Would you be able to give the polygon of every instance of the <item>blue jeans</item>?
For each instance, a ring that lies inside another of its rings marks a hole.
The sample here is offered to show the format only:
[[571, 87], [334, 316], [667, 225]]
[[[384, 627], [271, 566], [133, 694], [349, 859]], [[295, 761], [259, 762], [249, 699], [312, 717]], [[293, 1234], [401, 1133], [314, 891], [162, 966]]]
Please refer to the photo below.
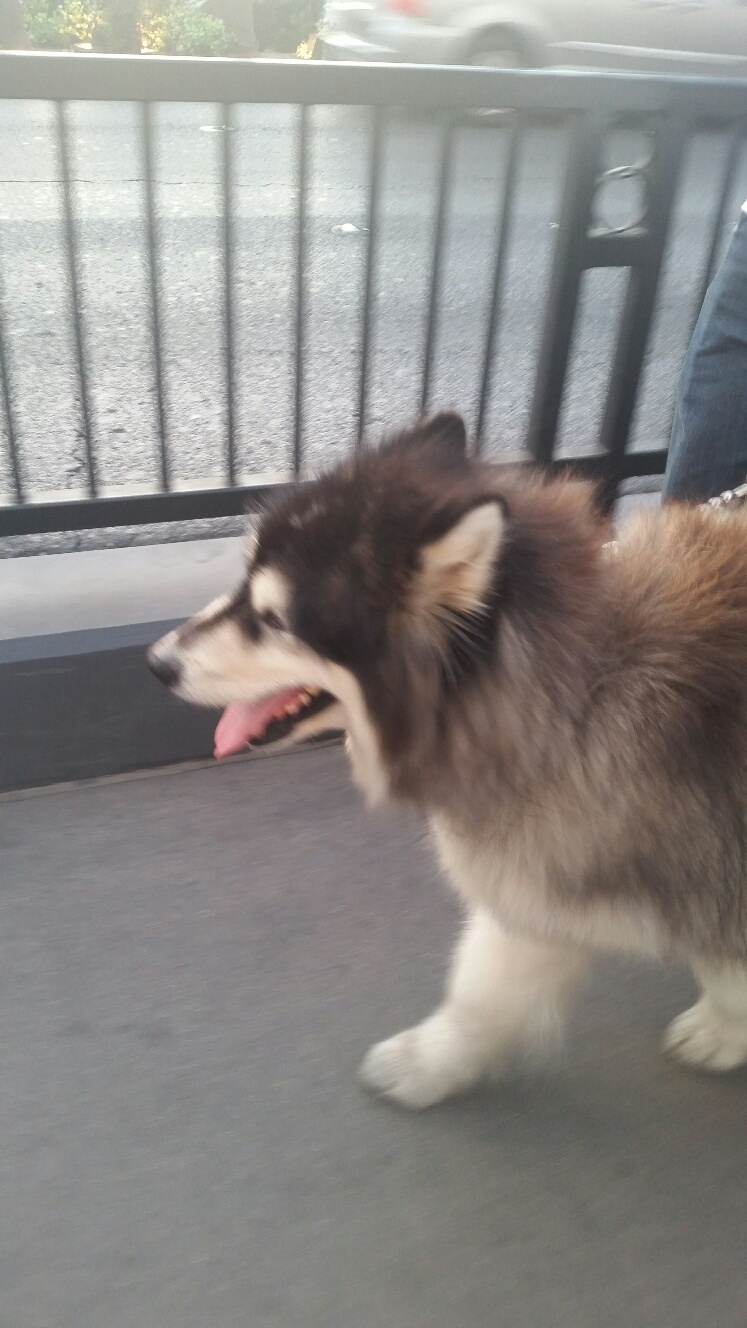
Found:
[[680, 380], [663, 493], [665, 499], [701, 501], [747, 481], [747, 216], [743, 212], [722, 264], [707, 293], [685, 359]]

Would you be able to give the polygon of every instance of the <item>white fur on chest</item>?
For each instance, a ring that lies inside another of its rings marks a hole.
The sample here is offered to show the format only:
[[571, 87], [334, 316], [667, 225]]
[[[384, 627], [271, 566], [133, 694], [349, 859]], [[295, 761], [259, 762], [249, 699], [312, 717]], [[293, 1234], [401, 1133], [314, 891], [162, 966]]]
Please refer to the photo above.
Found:
[[[595, 948], [658, 956], [666, 947], [662, 932], [649, 910], [622, 902], [606, 901], [568, 900], [552, 890], [552, 863], [536, 844], [523, 842], [518, 835], [514, 842], [501, 847], [489, 839], [482, 843], [454, 830], [440, 817], [432, 817], [430, 824], [441, 865], [457, 892], [470, 907], [486, 909], [509, 931], [521, 935], [568, 941]], [[578, 852], [578, 873], [581, 880], [583, 851]], [[569, 846], [565, 846], [566, 871]]]

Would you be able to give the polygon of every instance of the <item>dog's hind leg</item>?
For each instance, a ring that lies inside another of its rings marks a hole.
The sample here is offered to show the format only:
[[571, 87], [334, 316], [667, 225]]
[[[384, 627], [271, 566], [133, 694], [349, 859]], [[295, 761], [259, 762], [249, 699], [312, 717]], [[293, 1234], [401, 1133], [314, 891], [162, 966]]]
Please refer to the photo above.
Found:
[[664, 1048], [686, 1064], [714, 1072], [728, 1071], [747, 1063], [747, 967], [736, 964], [717, 965], [700, 963], [694, 966], [702, 988], [701, 999], [672, 1022], [665, 1035]]
[[412, 1109], [425, 1108], [463, 1090], [501, 1070], [517, 1052], [538, 1056], [558, 1043], [565, 1010], [587, 967], [588, 955], [578, 948], [510, 935], [485, 911], [472, 913], [457, 949], [443, 1004], [420, 1024], [372, 1047], [360, 1069], [361, 1080], [372, 1090]]

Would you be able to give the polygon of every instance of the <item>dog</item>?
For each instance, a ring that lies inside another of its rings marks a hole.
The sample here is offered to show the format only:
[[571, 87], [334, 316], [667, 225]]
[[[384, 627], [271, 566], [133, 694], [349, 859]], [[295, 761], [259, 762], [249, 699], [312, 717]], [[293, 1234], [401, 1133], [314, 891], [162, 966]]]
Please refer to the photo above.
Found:
[[224, 757], [252, 743], [288, 743], [343, 729], [354, 778], [370, 805], [393, 802], [417, 808], [429, 825], [441, 863], [468, 912], [441, 1006], [423, 1022], [373, 1047], [360, 1068], [366, 1086], [408, 1108], [426, 1108], [504, 1070], [517, 1059], [553, 1049], [595, 950], [684, 959], [696, 973], [703, 995], [667, 1029], [665, 1047], [687, 1065], [724, 1072], [747, 1062], [747, 513], [672, 505], [627, 520], [614, 542], [589, 484], [471, 460], [462, 418], [449, 412], [425, 421], [287, 495], [261, 519], [242, 585], [151, 647], [150, 668], [176, 695], [200, 705], [226, 708], [216, 730], [216, 756]]

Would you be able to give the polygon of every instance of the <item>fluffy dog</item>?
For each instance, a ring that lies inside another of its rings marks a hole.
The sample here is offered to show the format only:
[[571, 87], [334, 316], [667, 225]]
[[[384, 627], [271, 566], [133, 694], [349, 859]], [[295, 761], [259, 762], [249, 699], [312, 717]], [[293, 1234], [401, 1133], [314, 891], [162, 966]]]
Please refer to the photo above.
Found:
[[360, 1070], [367, 1086], [408, 1107], [427, 1107], [553, 1042], [595, 949], [685, 958], [698, 976], [703, 996], [667, 1030], [666, 1046], [685, 1063], [726, 1071], [747, 1061], [747, 521], [745, 513], [672, 506], [629, 520], [614, 546], [588, 486], [470, 461], [462, 420], [440, 414], [289, 495], [263, 517], [242, 585], [151, 648], [150, 667], [176, 694], [200, 705], [226, 707], [216, 733], [216, 755], [228, 755], [250, 742], [293, 742], [330, 729], [344, 729], [354, 778], [371, 805], [389, 800], [417, 807], [429, 824], [443, 867], [469, 911], [441, 1006], [426, 1021], [372, 1048]]

